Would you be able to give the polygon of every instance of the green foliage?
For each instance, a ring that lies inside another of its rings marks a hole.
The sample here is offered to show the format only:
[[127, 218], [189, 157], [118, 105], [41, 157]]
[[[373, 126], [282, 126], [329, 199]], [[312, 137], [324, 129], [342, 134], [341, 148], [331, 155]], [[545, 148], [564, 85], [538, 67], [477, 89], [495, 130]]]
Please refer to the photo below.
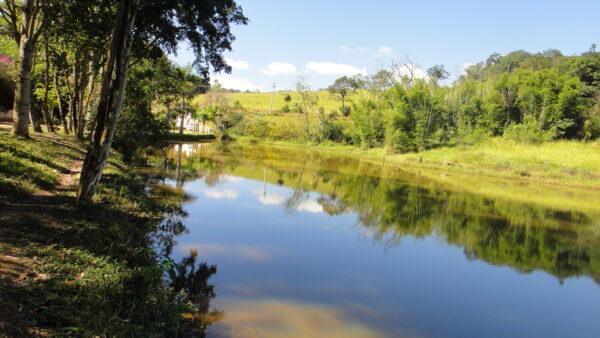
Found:
[[[561, 139], [579, 139], [592, 140], [599, 137], [598, 106], [600, 70], [600, 53], [591, 51], [578, 56], [565, 56], [554, 49], [538, 53], [516, 51], [505, 55], [493, 54], [484, 62], [469, 67], [464, 75], [448, 86], [438, 85], [438, 81], [445, 78], [447, 74], [442, 65], [429, 68], [429, 80], [408, 77], [386, 70], [381, 70], [369, 77], [341, 77], [328, 89], [332, 96], [342, 99], [347, 95], [352, 97], [351, 103], [331, 108], [331, 103], [319, 92], [308, 92], [305, 82], [298, 92], [286, 95], [294, 96], [294, 106], [280, 106], [280, 111], [307, 115], [279, 117], [283, 120], [297, 119], [298, 123], [277, 123], [277, 116], [267, 122], [271, 125], [284, 125], [302, 129], [302, 120], [318, 117], [317, 106], [341, 112], [339, 127], [343, 129], [341, 141], [368, 148], [386, 146], [389, 152], [400, 153], [425, 150], [445, 146], [478, 144], [490, 137], [506, 135], [507, 139], [535, 143]], [[290, 141], [316, 139], [323, 139], [324, 124], [317, 132], [313, 130], [303, 137], [286, 139]], [[252, 105], [258, 102], [258, 94], [240, 94], [235, 97]], [[268, 94], [260, 98], [260, 105], [268, 106]], [[276, 133], [278, 139], [300, 133]], [[314, 130], [314, 122], [309, 126]]]
[[506, 128], [504, 132], [504, 138], [522, 143], [537, 144], [548, 141], [552, 140], [555, 134], [551, 131], [544, 131], [539, 128], [539, 124], [533, 116], [527, 116], [523, 122], [519, 124], [513, 124]]
[[171, 71], [171, 65], [166, 59], [150, 60], [145, 59], [134, 65], [129, 72], [129, 83], [123, 109], [118, 126], [115, 133], [113, 145], [117, 149], [122, 152], [126, 159], [130, 159], [134, 157], [140, 149], [154, 144], [161, 138], [168, 133], [168, 127], [165, 121], [152, 113], [152, 106], [156, 97], [164, 94], [165, 88], [160, 84], [165, 78], [165, 73]]
[[382, 113], [378, 108], [375, 102], [364, 100], [353, 106], [353, 113], [351, 116], [355, 128], [351, 131], [352, 142], [366, 148], [379, 147], [383, 145], [385, 132], [384, 123], [384, 118]]

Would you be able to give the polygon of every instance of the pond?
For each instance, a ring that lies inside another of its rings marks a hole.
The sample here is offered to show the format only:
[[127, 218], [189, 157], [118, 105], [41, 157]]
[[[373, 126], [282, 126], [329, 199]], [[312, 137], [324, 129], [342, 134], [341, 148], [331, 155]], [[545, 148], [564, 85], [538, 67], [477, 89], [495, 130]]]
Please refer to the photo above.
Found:
[[[600, 337], [600, 210], [593, 208], [576, 208], [569, 205], [527, 202], [514, 198], [492, 197], [468, 190], [468, 184], [456, 181], [451, 177], [440, 180], [375, 161], [367, 162], [351, 157], [297, 148], [282, 148], [234, 144], [204, 143], [176, 145], [152, 158], [153, 165], [165, 185], [187, 196], [181, 203], [186, 231], [177, 238], [169, 253], [175, 261], [196, 250], [200, 260], [216, 266], [216, 273], [209, 278], [216, 295], [209, 305], [222, 314], [207, 330], [208, 336], [217, 337]], [[495, 190], [512, 189], [510, 183]], [[474, 177], [470, 186], [481, 185]]]

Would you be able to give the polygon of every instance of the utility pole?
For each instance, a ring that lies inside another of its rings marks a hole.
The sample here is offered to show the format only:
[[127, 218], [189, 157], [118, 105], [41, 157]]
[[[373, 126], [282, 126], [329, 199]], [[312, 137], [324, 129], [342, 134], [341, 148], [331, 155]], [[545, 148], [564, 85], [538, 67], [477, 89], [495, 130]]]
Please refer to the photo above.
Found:
[[270, 107], [269, 114], [272, 114], [272, 112], [274, 96], [276, 85], [277, 84], [273, 83], [272, 88], [272, 94], [270, 103]]

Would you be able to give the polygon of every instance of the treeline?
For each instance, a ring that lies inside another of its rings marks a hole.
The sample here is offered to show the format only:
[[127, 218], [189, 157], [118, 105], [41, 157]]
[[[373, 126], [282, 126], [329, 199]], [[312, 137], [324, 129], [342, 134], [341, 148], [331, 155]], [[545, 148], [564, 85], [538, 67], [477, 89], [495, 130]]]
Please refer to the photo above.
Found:
[[[7, 0], [0, 2], [0, 84], [2, 91], [0, 102], [6, 109], [13, 109], [13, 136], [28, 138], [30, 123], [36, 132], [41, 132], [44, 124], [50, 133], [60, 128], [65, 133], [72, 133], [89, 145], [81, 173], [78, 192], [78, 204], [90, 204], [113, 145], [128, 155], [168, 130], [175, 115], [184, 116], [191, 110], [188, 101], [192, 96], [206, 89], [209, 71], [230, 70], [222, 55], [231, 45], [235, 38], [231, 32], [231, 24], [246, 24], [247, 19], [235, 1], [205, 1], [200, 7], [195, 1], [185, 0], [164, 2], [131, 0]], [[181, 41], [186, 41], [196, 55], [192, 68], [175, 67], [165, 55], [176, 52]]]
[[[535, 143], [559, 139], [593, 140], [600, 137], [600, 55], [593, 46], [589, 51], [577, 56], [565, 56], [555, 49], [533, 54], [519, 50], [505, 55], [493, 54], [484, 62], [472, 65], [451, 85], [440, 84], [449, 76], [442, 65], [437, 65], [427, 71], [428, 77], [418, 78], [415, 64], [408, 62], [396, 64], [389, 70], [381, 70], [371, 77], [342, 77], [328, 88], [341, 102], [340, 112], [324, 112], [308, 93], [297, 106], [306, 113], [310, 112], [317, 117], [315, 125], [304, 134], [304, 138], [319, 141], [325, 140], [368, 147], [386, 147], [393, 152], [419, 151], [445, 145], [470, 144], [492, 136], [503, 136], [518, 141]], [[251, 123], [259, 123], [251, 120], [240, 133], [266, 137]], [[365, 94], [349, 105], [345, 102], [346, 96], [355, 90]], [[258, 121], [268, 130], [277, 128], [262, 121]], [[305, 87], [299, 86], [301, 94]]]

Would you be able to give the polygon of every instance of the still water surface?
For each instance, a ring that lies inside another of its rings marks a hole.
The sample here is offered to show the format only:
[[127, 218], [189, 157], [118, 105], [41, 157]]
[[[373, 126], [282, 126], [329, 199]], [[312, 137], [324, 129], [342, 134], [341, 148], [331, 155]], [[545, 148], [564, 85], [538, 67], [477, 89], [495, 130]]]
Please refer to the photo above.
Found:
[[216, 294], [210, 306], [223, 312], [222, 318], [207, 329], [209, 336], [220, 337], [600, 337], [600, 213], [592, 211], [547, 208], [543, 206], [490, 198], [448, 187], [414, 174], [381, 164], [369, 164], [350, 158], [310, 151], [252, 146], [209, 144], [183, 144], [159, 153], [153, 160], [165, 184], [189, 196], [182, 204], [187, 232], [177, 238], [171, 254], [176, 261], [196, 249], [201, 260], [218, 268], [210, 280]]

